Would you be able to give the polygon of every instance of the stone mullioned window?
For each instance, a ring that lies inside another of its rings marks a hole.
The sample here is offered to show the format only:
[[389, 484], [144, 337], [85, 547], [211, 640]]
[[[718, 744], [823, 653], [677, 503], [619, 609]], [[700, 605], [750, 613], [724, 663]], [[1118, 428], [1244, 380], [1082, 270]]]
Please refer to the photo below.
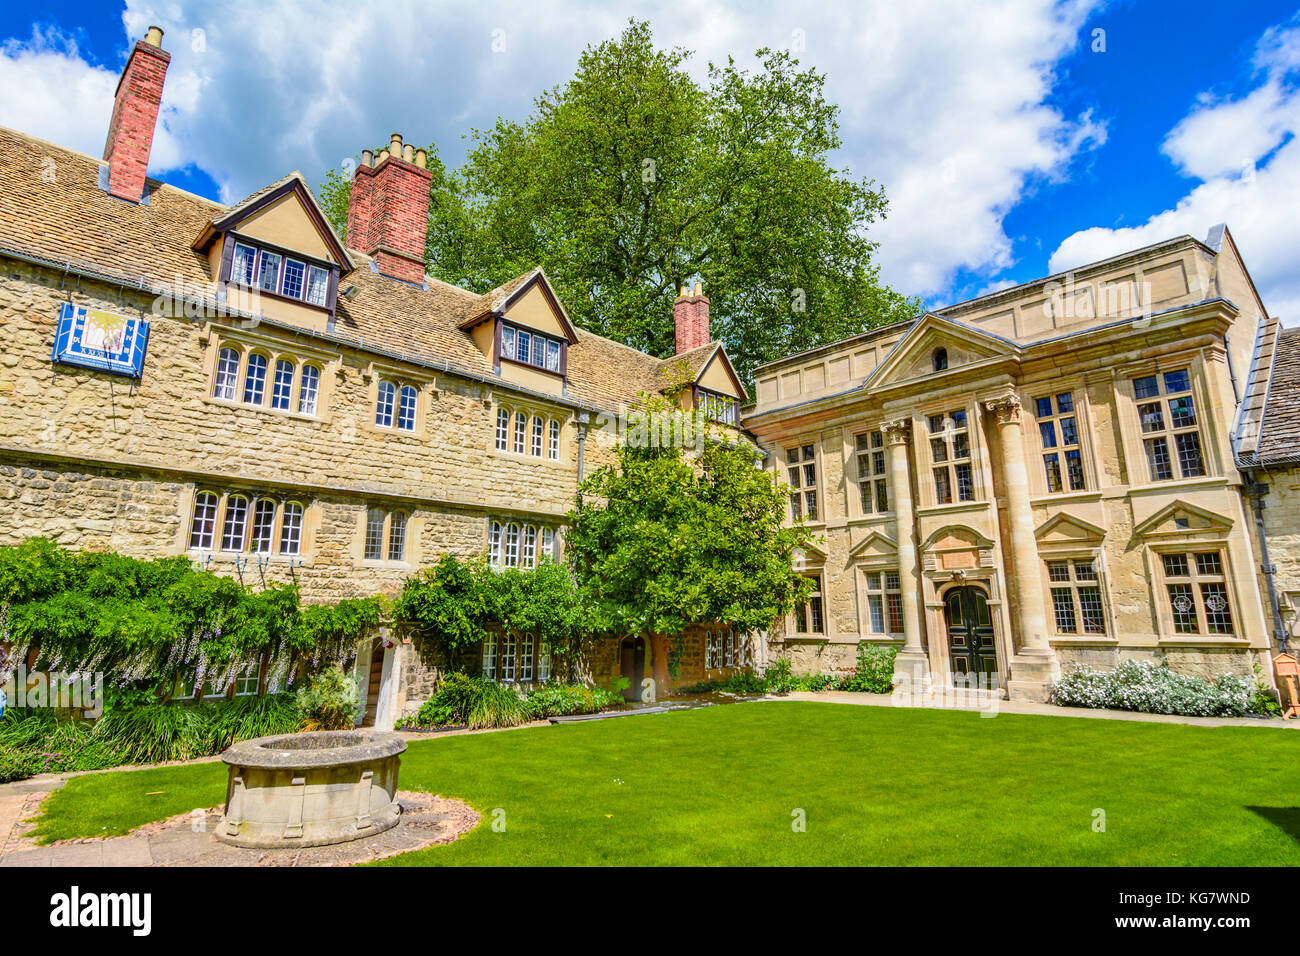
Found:
[[297, 558], [303, 554], [308, 506], [303, 500], [262, 495], [240, 491], [221, 492], [200, 489], [195, 495], [190, 524], [189, 549], [195, 551], [214, 551], [236, 554], [275, 555]]

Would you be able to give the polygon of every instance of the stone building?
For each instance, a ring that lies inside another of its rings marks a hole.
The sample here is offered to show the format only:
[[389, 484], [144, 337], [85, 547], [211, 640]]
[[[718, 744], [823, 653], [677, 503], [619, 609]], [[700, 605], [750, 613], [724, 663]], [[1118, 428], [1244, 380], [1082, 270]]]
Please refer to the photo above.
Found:
[[[406, 577], [445, 554], [482, 555], [504, 566], [528, 566], [563, 549], [562, 521], [584, 472], [612, 460], [614, 433], [596, 426], [650, 395], [666, 394], [732, 422], [745, 393], [720, 343], [709, 338], [707, 297], [685, 289], [676, 302], [677, 356], [661, 360], [577, 328], [540, 268], [480, 295], [426, 276], [423, 259], [430, 181], [424, 154], [396, 136], [376, 155], [366, 151], [353, 179], [345, 245], [296, 171], [233, 206], [220, 205], [144, 176], [169, 57], [154, 27], [132, 52], [119, 84], [102, 160], [0, 128], [0, 326], [7, 341], [0, 368], [0, 544], [44, 534], [64, 546], [115, 550], [143, 557], [178, 555], [251, 584], [296, 581], [309, 602], [398, 590]], [[369, 719], [383, 726], [425, 693], [429, 675], [401, 641], [377, 640], [357, 654]], [[690, 635], [681, 681], [720, 676], [740, 660], [733, 637], [711, 632]], [[548, 663], [538, 646], [502, 640], [482, 663], [501, 680], [545, 679]], [[668, 679], [663, 643], [616, 648], [594, 666], [597, 680], [626, 672]], [[192, 693], [228, 694], [231, 688], [190, 688]]]
[[[897, 645], [900, 673], [991, 685], [1014, 698], [1042, 699], [1062, 667], [1077, 662], [1109, 667], [1124, 658], [1166, 658], [1177, 671], [1205, 673], [1269, 671], [1271, 622], [1251, 511], [1244, 497], [1237, 446], [1268, 385], [1264, 348], [1277, 334], [1227, 228], [1219, 225], [1204, 242], [1183, 236], [1048, 278], [1003, 290], [765, 365], [757, 371], [756, 404], [743, 421], [768, 453], [768, 468], [790, 484], [791, 513], [812, 523], [820, 542], [801, 556], [801, 570], [817, 579], [817, 595], [772, 633], [772, 648], [808, 670], [848, 667], [861, 640]], [[1265, 415], [1264, 437], [1298, 461], [1294, 363], [1287, 402], [1273, 394], [1276, 428]], [[1281, 548], [1293, 552], [1300, 497], [1266, 513]], [[1296, 470], [1274, 477], [1296, 489]], [[1289, 560], [1290, 588], [1300, 586]]]

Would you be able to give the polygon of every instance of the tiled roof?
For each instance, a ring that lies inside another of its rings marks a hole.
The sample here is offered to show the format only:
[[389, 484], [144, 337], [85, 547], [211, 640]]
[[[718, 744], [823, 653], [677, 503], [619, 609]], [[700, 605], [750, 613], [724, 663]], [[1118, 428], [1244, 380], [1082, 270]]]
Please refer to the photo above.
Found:
[[1265, 467], [1279, 465], [1300, 464], [1300, 328], [1281, 329], [1277, 343], [1263, 415], [1263, 422], [1254, 456], [1255, 463]]
[[[103, 161], [0, 127], [0, 251], [29, 256], [144, 287], [180, 281], [204, 288], [211, 282], [207, 257], [190, 246], [212, 220], [226, 215], [233, 209], [150, 179], [146, 183], [146, 202], [132, 204], [110, 197], [98, 184]], [[535, 275], [535, 269], [482, 296], [431, 278], [423, 289], [373, 273], [367, 255], [348, 249], [356, 269], [342, 279], [341, 286], [356, 285], [358, 292], [352, 299], [339, 298], [334, 334], [367, 347], [439, 364], [483, 378], [496, 379], [492, 365], [459, 325], [472, 315], [493, 308]], [[608, 410], [636, 402], [639, 393], [660, 391], [663, 374], [679, 357], [662, 360], [580, 329], [568, 355], [568, 398]], [[242, 207], [294, 177], [292, 173], [240, 202]]]

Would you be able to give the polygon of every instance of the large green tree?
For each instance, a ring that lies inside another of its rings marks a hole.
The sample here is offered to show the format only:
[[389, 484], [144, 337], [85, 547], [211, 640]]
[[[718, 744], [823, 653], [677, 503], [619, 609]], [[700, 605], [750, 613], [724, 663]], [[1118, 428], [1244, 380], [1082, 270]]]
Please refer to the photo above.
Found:
[[[915, 314], [919, 306], [881, 284], [867, 227], [886, 213], [884, 190], [831, 165], [830, 156], [840, 144], [836, 107], [824, 99], [824, 77], [784, 51], [758, 50], [759, 69], [709, 64], [706, 83], [697, 83], [685, 69], [690, 51], [657, 49], [648, 23], [632, 21], [621, 36], [584, 50], [572, 80], [537, 97], [533, 114], [521, 123], [501, 118], [491, 129], [473, 132], [473, 144], [460, 170], [435, 167], [427, 254], [431, 269], [439, 277], [483, 292], [539, 264], [545, 268], [578, 324], [662, 357], [673, 353], [672, 302], [681, 284], [701, 280], [711, 300], [712, 333], [723, 340], [746, 380], [760, 363]], [[346, 182], [336, 173], [325, 191], [336, 225], [346, 218]]]
[[626, 444], [619, 446], [617, 464], [598, 469], [584, 480], [577, 503], [567, 518], [566, 555], [593, 620], [608, 634], [677, 634], [691, 624], [726, 624], [748, 633], [767, 628], [808, 594], [809, 581], [792, 569], [793, 552], [810, 544], [812, 534], [804, 524], [784, 525], [785, 497], [771, 475], [755, 467], [755, 449], [746, 442], [709, 441], [697, 455], [674, 448], [639, 448]]

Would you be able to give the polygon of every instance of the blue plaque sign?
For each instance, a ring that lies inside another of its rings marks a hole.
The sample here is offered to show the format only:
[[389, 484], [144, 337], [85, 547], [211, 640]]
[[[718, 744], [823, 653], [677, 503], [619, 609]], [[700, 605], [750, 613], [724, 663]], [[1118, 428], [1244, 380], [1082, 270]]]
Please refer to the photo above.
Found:
[[138, 378], [142, 373], [149, 332], [149, 322], [143, 318], [121, 315], [64, 303], [61, 307], [53, 351], [53, 361]]

